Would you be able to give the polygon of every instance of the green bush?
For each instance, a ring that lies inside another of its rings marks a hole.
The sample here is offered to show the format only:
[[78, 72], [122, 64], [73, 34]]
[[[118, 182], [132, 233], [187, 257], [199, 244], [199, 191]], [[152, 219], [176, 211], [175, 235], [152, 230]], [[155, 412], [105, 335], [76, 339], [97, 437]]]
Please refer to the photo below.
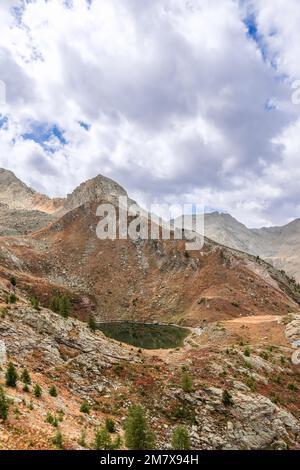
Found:
[[107, 418], [105, 423], [105, 427], [109, 433], [114, 433], [115, 431], [115, 424], [113, 420], [109, 418]]
[[288, 389], [293, 392], [297, 392], [298, 390], [297, 386], [295, 384], [291, 383], [288, 384]]
[[252, 392], [256, 391], [256, 382], [252, 375], [247, 375], [245, 378], [245, 385], [249, 387]]
[[222, 401], [225, 406], [233, 406], [234, 403], [231, 394], [227, 391], [229, 390], [225, 389], [222, 394]]
[[8, 309], [6, 308], [1, 308], [0, 311], [0, 318], [4, 319], [6, 316], [8, 312]]
[[90, 411], [90, 407], [89, 403], [85, 400], [84, 400], [81, 405], [80, 410], [80, 412], [87, 414], [89, 414]]
[[22, 379], [23, 384], [27, 385], [31, 385], [32, 382], [31, 379], [30, 375], [27, 369], [25, 369], [27, 368], [23, 369], [21, 376], [21, 381]]
[[246, 357], [250, 357], [251, 353], [250, 349], [247, 347], [244, 352], [244, 354]]
[[50, 308], [53, 312], [58, 313], [64, 317], [64, 318], [68, 318], [69, 315], [71, 310], [71, 302], [70, 300], [67, 296], [63, 295], [61, 296], [55, 296], [51, 298], [50, 303]]
[[119, 448], [121, 443], [120, 437], [119, 436], [113, 441], [108, 430], [104, 427], [96, 431], [94, 440], [93, 447], [96, 450], [115, 450]]
[[13, 287], [16, 287], [17, 281], [16, 282], [16, 278], [15, 276], [11, 276], [10, 278], [10, 282]]
[[18, 375], [14, 365], [11, 361], [10, 363], [9, 361], [6, 373], [6, 384], [7, 386], [15, 388], [17, 383], [18, 377]]
[[63, 437], [61, 431], [58, 430], [54, 437], [52, 439], [52, 443], [59, 449], [63, 449]]
[[181, 381], [181, 385], [184, 392], [188, 393], [192, 392], [193, 388], [192, 380], [188, 372], [184, 372], [182, 375]]
[[177, 426], [174, 430], [172, 434], [171, 444], [173, 450], [190, 450], [190, 440], [188, 432], [186, 428], [182, 426]]
[[40, 310], [39, 301], [37, 297], [34, 296], [30, 298], [30, 301], [33, 308], [38, 311]]
[[6, 421], [8, 417], [9, 407], [9, 402], [6, 397], [5, 393], [2, 387], [0, 385], [0, 418], [4, 421]]
[[94, 315], [90, 315], [89, 320], [89, 327], [92, 332], [95, 332], [96, 330], [96, 322], [94, 317], [92, 316]]
[[130, 450], [150, 450], [155, 449], [155, 441], [154, 434], [150, 432], [149, 428], [143, 408], [139, 405], [132, 405], [129, 410], [127, 418], [125, 422], [125, 439], [126, 447]]
[[8, 299], [8, 303], [13, 304], [15, 304], [17, 302], [17, 298], [16, 294], [13, 293], [9, 295]]
[[34, 387], [33, 393], [36, 398], [40, 398], [42, 395], [42, 390], [40, 385], [38, 384], [37, 383]]
[[49, 412], [47, 413], [46, 422], [48, 423], [55, 427], [58, 427], [58, 419]]
[[86, 429], [83, 429], [81, 432], [80, 437], [78, 441], [79, 445], [85, 448], [87, 448], [86, 435]]
[[63, 410], [62, 409], [58, 409], [60, 410], [57, 410], [57, 414], [59, 422], [62, 422], [64, 418], [65, 414]]
[[191, 424], [195, 424], [196, 420], [196, 415], [194, 406], [186, 402], [176, 402], [176, 404], [172, 406], [168, 413], [167, 413], [172, 420], [176, 422], [179, 420], [183, 420], [190, 423]]
[[57, 397], [58, 395], [56, 387], [53, 384], [49, 389], [49, 395], [53, 397]]

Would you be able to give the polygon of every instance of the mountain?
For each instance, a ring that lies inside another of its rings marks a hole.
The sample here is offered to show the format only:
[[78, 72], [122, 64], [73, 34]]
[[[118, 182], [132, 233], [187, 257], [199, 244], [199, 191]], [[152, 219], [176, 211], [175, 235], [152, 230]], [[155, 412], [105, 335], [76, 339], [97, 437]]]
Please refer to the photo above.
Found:
[[105, 177], [101, 175], [98, 176], [80, 184], [72, 193], [68, 195], [63, 207], [63, 213], [74, 209], [84, 204], [92, 201], [95, 202], [105, 200], [108, 202], [117, 203], [119, 197], [128, 197], [127, 192], [117, 183], [109, 178]]
[[[116, 183], [100, 175], [76, 188], [72, 194], [61, 200], [58, 208], [40, 228], [32, 233], [0, 236], [0, 382], [9, 404], [8, 418], [0, 424], [0, 447], [6, 449], [53, 449], [59, 445], [66, 449], [93, 448], [96, 431], [109, 419], [115, 422], [115, 432], [111, 437], [123, 436], [124, 421], [132, 404], [142, 404], [159, 449], [169, 449], [173, 431], [179, 425], [185, 426], [190, 436], [192, 449], [299, 449], [300, 418], [299, 375], [298, 367], [290, 359], [300, 339], [300, 290], [293, 280], [256, 256], [224, 246], [206, 237], [202, 250], [186, 251], [185, 240], [99, 239], [96, 230], [99, 220], [96, 213], [99, 203], [113, 203], [117, 209], [118, 195], [126, 196], [125, 190]], [[25, 366], [29, 372], [33, 384], [26, 388], [19, 379], [16, 387], [6, 387], [5, 377], [8, 361], [12, 361], [20, 378]], [[148, 349], [142, 343], [143, 337], [149, 340], [149, 327], [160, 339], [160, 347]], [[105, 335], [99, 330], [104, 323], [114, 332], [127, 327], [127, 336]], [[28, 209], [3, 206], [7, 211], [37, 211], [28, 203]], [[13, 177], [13, 185], [19, 188], [17, 192], [32, 195], [29, 188], [18, 185]], [[38, 398], [33, 393], [35, 383], [42, 387], [42, 396]], [[6, 196], [10, 190], [4, 177], [1, 191]], [[192, 383], [191, 388], [184, 385], [185, 374]], [[60, 429], [62, 443], [54, 439]], [[57, 396], [49, 393], [55, 384]], [[90, 413], [82, 412], [83, 402]], [[127, 448], [124, 439], [120, 449]], [[131, 344], [132, 337], [139, 346]]]
[[25, 235], [41, 229], [56, 220], [64, 214], [90, 201], [100, 201], [102, 198], [109, 202], [117, 202], [119, 196], [128, 197], [126, 192], [119, 184], [108, 178], [100, 175], [83, 183], [65, 198], [51, 198], [37, 192], [18, 179], [13, 172], [0, 168], [0, 235], [4, 236], [19, 235]]
[[16, 177], [14, 173], [6, 169], [0, 168], [0, 203], [6, 205], [9, 209], [16, 210], [37, 210], [42, 212], [51, 213], [55, 212], [61, 206], [61, 199], [50, 199], [48, 196], [40, 194], [28, 186]]
[[[221, 244], [256, 256], [260, 256], [279, 270], [284, 270], [300, 283], [300, 218], [282, 227], [273, 227], [257, 229], [250, 229], [238, 221], [229, 214], [217, 212], [205, 214], [204, 221], [204, 234], [209, 238]], [[188, 228], [195, 224], [195, 216], [186, 216], [186, 223]], [[181, 217], [175, 221], [176, 225], [181, 223]]]
[[36, 231], [52, 222], [55, 218], [56, 211], [60, 209], [62, 205], [62, 200], [58, 199], [50, 199], [48, 196], [38, 193], [17, 178], [13, 172], [0, 168], [0, 236], [22, 235]]
[[[83, 183], [64, 199], [60, 200], [60, 209], [51, 215], [50, 225], [47, 217], [40, 222], [41, 227], [31, 235], [0, 240], [0, 259], [2, 268], [17, 273], [27, 293], [39, 297], [44, 304], [54, 291], [67, 291], [74, 300], [74, 314], [81, 319], [87, 319], [87, 313], [91, 308], [97, 320], [167, 321], [196, 327], [207, 321], [234, 318], [240, 315], [284, 314], [297, 309], [300, 298], [298, 287], [286, 276], [254, 256], [225, 247], [207, 238], [202, 250], [189, 252], [185, 248], [185, 240], [119, 240], [100, 240], [97, 236], [96, 229], [100, 219], [95, 215], [99, 202], [114, 204], [117, 209], [119, 196], [128, 197], [126, 191], [114, 181], [100, 175]], [[9, 173], [2, 185], [2, 194], [14, 193], [18, 195], [23, 194], [25, 203], [25, 193], [29, 198], [36, 197], [35, 193]], [[227, 216], [222, 217], [224, 225], [238, 226], [240, 234], [244, 230], [246, 240], [247, 229]], [[215, 220], [215, 215], [211, 215], [210, 220]]]

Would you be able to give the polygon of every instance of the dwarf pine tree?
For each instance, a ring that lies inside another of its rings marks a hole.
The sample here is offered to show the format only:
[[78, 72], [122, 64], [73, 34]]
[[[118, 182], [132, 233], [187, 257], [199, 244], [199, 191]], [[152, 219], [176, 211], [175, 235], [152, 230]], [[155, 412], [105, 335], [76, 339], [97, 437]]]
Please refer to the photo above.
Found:
[[6, 385], [10, 387], [16, 387], [17, 382], [18, 378], [18, 375], [14, 365], [11, 361], [10, 363], [9, 361], [6, 373]]
[[53, 384], [49, 389], [49, 395], [53, 397], [57, 397], [58, 395], [56, 387]]
[[60, 299], [60, 307], [59, 312], [64, 318], [68, 318], [71, 308], [71, 304], [70, 299], [66, 296], [62, 296]]
[[9, 408], [9, 402], [6, 397], [5, 393], [2, 387], [0, 387], [0, 419], [3, 419], [1, 420], [6, 421], [8, 416]]
[[60, 430], [58, 430], [55, 435], [52, 439], [53, 444], [59, 449], [63, 449], [63, 438], [62, 434]]
[[95, 332], [96, 330], [96, 322], [94, 317], [92, 316], [94, 315], [90, 315], [89, 320], [89, 327], [92, 332]]
[[182, 375], [181, 381], [181, 385], [184, 392], [188, 393], [192, 392], [193, 387], [192, 382], [192, 380], [189, 374], [185, 371]]
[[171, 443], [173, 451], [174, 450], [189, 450], [190, 448], [190, 441], [188, 432], [186, 428], [182, 426], [179, 426], [174, 429], [172, 436]]
[[229, 393], [227, 389], [224, 389], [222, 395], [222, 401], [225, 406], [233, 406], [234, 404], [231, 394]]
[[113, 441], [109, 432], [105, 427], [103, 427], [96, 431], [94, 440], [93, 447], [96, 450], [116, 450], [120, 447], [121, 441], [119, 436]]
[[64, 296], [55, 296], [51, 298], [50, 303], [50, 309], [56, 313], [57, 313], [61, 314], [64, 318], [68, 318], [69, 315], [71, 310], [71, 302], [69, 298], [67, 296], [63, 295]]
[[30, 301], [33, 308], [38, 311], [40, 310], [39, 301], [37, 297], [34, 296], [30, 298]]
[[31, 378], [29, 373], [27, 369], [26, 368], [22, 370], [21, 378], [22, 382], [26, 385], [31, 385]]
[[149, 428], [143, 408], [139, 405], [133, 405], [129, 410], [127, 418], [125, 424], [125, 439], [126, 447], [131, 450], [150, 450], [155, 448], [155, 439], [154, 434], [150, 432]]
[[38, 398], [40, 398], [42, 394], [42, 390], [40, 385], [38, 384], [37, 383], [34, 387], [34, 388], [33, 392], [35, 397]]
[[112, 441], [111, 437], [109, 433], [105, 428], [102, 428], [95, 432], [94, 446], [94, 450], [111, 450], [112, 448]]
[[88, 402], [86, 401], [88, 400], [83, 400], [83, 401], [80, 408], [80, 412], [87, 414], [89, 414], [90, 410], [90, 406]]
[[113, 420], [109, 418], [107, 418], [105, 422], [105, 427], [109, 433], [114, 433], [115, 431], [115, 424]]

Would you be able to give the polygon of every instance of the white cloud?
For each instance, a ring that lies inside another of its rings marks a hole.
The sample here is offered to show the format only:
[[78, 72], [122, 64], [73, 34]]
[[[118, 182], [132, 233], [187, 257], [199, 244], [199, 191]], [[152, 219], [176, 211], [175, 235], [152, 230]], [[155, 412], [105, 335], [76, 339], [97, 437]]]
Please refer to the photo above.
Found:
[[[83, 180], [98, 173], [105, 174], [121, 182], [132, 195], [145, 202], [186, 201], [201, 202], [208, 206], [221, 208], [231, 212], [249, 225], [279, 223], [300, 215], [297, 165], [299, 107], [292, 105], [290, 83], [299, 77], [299, 7], [296, 0], [237, 1], [233, 0], [145, 0], [114, 0], [88, 1], [38, 0], [24, 4], [14, 0], [0, 3], [0, 78], [6, 82], [8, 91], [8, 124], [0, 128], [0, 165], [13, 169], [19, 176], [39, 189], [55, 195], [66, 193]], [[64, 135], [65, 143], [52, 133], [43, 145], [21, 137], [35, 126], [56, 126]], [[251, 13], [256, 22], [260, 39], [247, 34], [246, 20]], [[12, 14], [8, 11], [12, 6], [19, 6]], [[85, 128], [79, 122], [87, 123], [91, 127]]]

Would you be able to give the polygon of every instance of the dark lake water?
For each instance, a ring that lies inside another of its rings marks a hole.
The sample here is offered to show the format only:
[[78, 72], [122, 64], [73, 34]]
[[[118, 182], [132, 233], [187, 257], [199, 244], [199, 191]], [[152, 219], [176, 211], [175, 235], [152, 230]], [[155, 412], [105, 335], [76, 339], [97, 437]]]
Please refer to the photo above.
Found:
[[108, 337], [140, 348], [149, 349], [163, 349], [176, 348], [182, 346], [184, 340], [190, 332], [190, 329], [169, 325], [151, 324], [127, 322], [109, 322], [107, 323], [102, 323], [97, 325], [97, 328], [103, 332]]

